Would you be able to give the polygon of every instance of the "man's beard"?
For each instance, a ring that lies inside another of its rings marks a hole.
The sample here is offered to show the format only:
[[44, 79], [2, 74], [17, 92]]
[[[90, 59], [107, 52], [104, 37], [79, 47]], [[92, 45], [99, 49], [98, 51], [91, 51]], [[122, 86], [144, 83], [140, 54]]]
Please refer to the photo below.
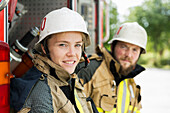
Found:
[[[127, 76], [130, 72], [134, 70], [137, 63], [137, 60], [135, 63], [130, 65], [130, 66], [126, 68], [122, 68], [124, 67], [120, 64], [120, 68], [119, 73], [122, 75]], [[131, 64], [132, 62], [130, 59], [126, 58], [125, 58], [120, 60], [128, 60]], [[118, 60], [117, 59], [117, 61], [118, 61]], [[120, 62], [119, 61], [119, 63], [120, 63]]]
[[134, 70], [136, 64], [132, 65], [131, 65], [127, 68], [125, 70], [121, 64], [120, 67], [119, 73], [122, 75], [127, 76], [130, 72]]

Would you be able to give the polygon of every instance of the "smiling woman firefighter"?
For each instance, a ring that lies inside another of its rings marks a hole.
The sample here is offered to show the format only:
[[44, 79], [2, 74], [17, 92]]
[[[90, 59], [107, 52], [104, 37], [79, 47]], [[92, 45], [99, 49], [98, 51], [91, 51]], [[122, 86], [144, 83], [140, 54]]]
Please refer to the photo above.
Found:
[[[17, 112], [41, 113], [91, 113], [96, 112], [92, 108], [91, 102], [86, 100], [88, 100], [83, 92], [83, 88], [79, 81], [79, 80], [76, 74], [73, 73], [81, 57], [84, 50], [83, 48], [90, 44], [90, 39], [85, 22], [80, 14], [67, 8], [60, 8], [62, 9], [55, 10], [49, 13], [44, 17], [40, 28], [40, 32], [39, 41], [35, 45], [36, 52], [33, 59], [34, 67], [29, 70], [24, 76], [23, 78], [16, 79], [12, 80], [11, 91], [11, 105]], [[14, 83], [20, 84], [17, 88]], [[17, 96], [14, 90], [17, 90]]]

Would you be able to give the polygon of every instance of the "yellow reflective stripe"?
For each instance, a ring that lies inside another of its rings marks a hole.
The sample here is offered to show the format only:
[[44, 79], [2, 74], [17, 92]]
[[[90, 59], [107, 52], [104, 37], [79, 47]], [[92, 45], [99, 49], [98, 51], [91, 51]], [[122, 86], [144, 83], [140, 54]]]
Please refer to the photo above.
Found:
[[116, 113], [116, 108], [112, 108], [114, 109], [111, 111], [105, 111], [101, 108], [97, 107], [98, 112], [101, 113]]
[[74, 89], [75, 97], [76, 104], [80, 112], [80, 113], [84, 113], [83, 109], [80, 103], [79, 97], [78, 97], [76, 89], [75, 91]]
[[140, 110], [137, 110], [136, 113], [140, 113]]
[[123, 92], [123, 84], [125, 83], [121, 82], [120, 82], [118, 91], [117, 102], [117, 107], [118, 111], [117, 109], [118, 113], [121, 113], [121, 106], [122, 100], [123, 94], [122, 96]]
[[[111, 111], [105, 111], [101, 108], [97, 107], [98, 112], [101, 113], [131, 113], [132, 109], [133, 111], [133, 113], [140, 113], [140, 110], [136, 109], [138, 108], [131, 105], [130, 104], [130, 93], [131, 95], [128, 82], [129, 80], [130, 79], [126, 79], [122, 81], [121, 81], [118, 87], [117, 98], [117, 108], [113, 108], [113, 110]], [[133, 90], [132, 87], [131, 90]]]
[[[114, 109], [111, 111], [105, 111], [101, 108], [97, 107], [98, 112], [101, 113], [116, 113], [116, 108], [112, 108]], [[135, 107], [133, 113], [140, 113], [140, 110], [137, 110], [137, 107]], [[133, 108], [133, 106], [130, 106], [129, 109], [129, 113], [131, 113], [131, 112]]]
[[[133, 110], [133, 106], [129, 106], [129, 110], [132, 111]], [[137, 111], [137, 109], [138, 108], [134, 107], [134, 111]]]
[[118, 87], [118, 92], [117, 107], [117, 113], [127, 113], [128, 109], [129, 109], [130, 97], [130, 93], [128, 87], [128, 80], [126, 79], [122, 81], [121, 81]]
[[98, 107], [97, 108], [97, 109], [99, 113], [103, 113], [103, 109]]
[[129, 106], [129, 113], [131, 113], [131, 112], [133, 109], [133, 113], [140, 113], [140, 110], [137, 109], [137, 107], [134, 107], [134, 111], [133, 108], [133, 106]]
[[125, 112], [129, 109], [130, 99], [130, 92], [128, 86], [128, 81], [129, 80], [125, 79], [126, 87], [126, 95], [125, 108]]

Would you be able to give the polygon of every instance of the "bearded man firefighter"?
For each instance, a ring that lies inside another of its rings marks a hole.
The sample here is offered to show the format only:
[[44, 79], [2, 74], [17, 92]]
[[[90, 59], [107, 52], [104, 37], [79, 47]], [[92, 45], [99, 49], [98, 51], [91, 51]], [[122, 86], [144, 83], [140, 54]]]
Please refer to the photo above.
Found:
[[[80, 77], [85, 88], [86, 95], [92, 98], [97, 108], [100, 113], [139, 113], [141, 108], [141, 103], [140, 86], [135, 84], [134, 77], [146, 69], [139, 65], [138, 66], [137, 62], [141, 54], [146, 53], [147, 35], [145, 29], [136, 22], [132, 22], [130, 23], [125, 23], [120, 26], [112, 39], [107, 43], [111, 44], [111, 52], [108, 52], [105, 48], [97, 47], [96, 52], [97, 53], [89, 57], [91, 61], [87, 67], [78, 72], [78, 76]], [[76, 70], [83, 67], [84, 63], [80, 63]]]

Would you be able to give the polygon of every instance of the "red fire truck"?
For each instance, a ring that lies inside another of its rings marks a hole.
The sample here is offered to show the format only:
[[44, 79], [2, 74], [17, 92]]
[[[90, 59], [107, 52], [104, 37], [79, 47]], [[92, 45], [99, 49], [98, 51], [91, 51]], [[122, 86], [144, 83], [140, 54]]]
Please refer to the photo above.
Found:
[[[49, 0], [0, 0], [0, 113], [9, 113], [10, 109], [9, 96], [9, 90], [10, 78], [14, 76], [16, 77], [20, 77], [30, 69], [33, 65], [31, 60], [32, 56], [32, 50], [33, 46], [37, 41], [38, 39], [40, 23], [43, 17], [49, 12], [56, 9], [63, 7], [67, 7], [71, 9], [76, 11], [82, 15], [86, 22], [88, 27], [88, 30], [91, 36], [91, 46], [85, 49], [87, 53], [94, 53], [96, 45], [101, 45], [109, 39], [109, 0]], [[106, 27], [105, 31], [103, 30], [103, 26]], [[105, 37], [102, 33], [105, 32]]]

